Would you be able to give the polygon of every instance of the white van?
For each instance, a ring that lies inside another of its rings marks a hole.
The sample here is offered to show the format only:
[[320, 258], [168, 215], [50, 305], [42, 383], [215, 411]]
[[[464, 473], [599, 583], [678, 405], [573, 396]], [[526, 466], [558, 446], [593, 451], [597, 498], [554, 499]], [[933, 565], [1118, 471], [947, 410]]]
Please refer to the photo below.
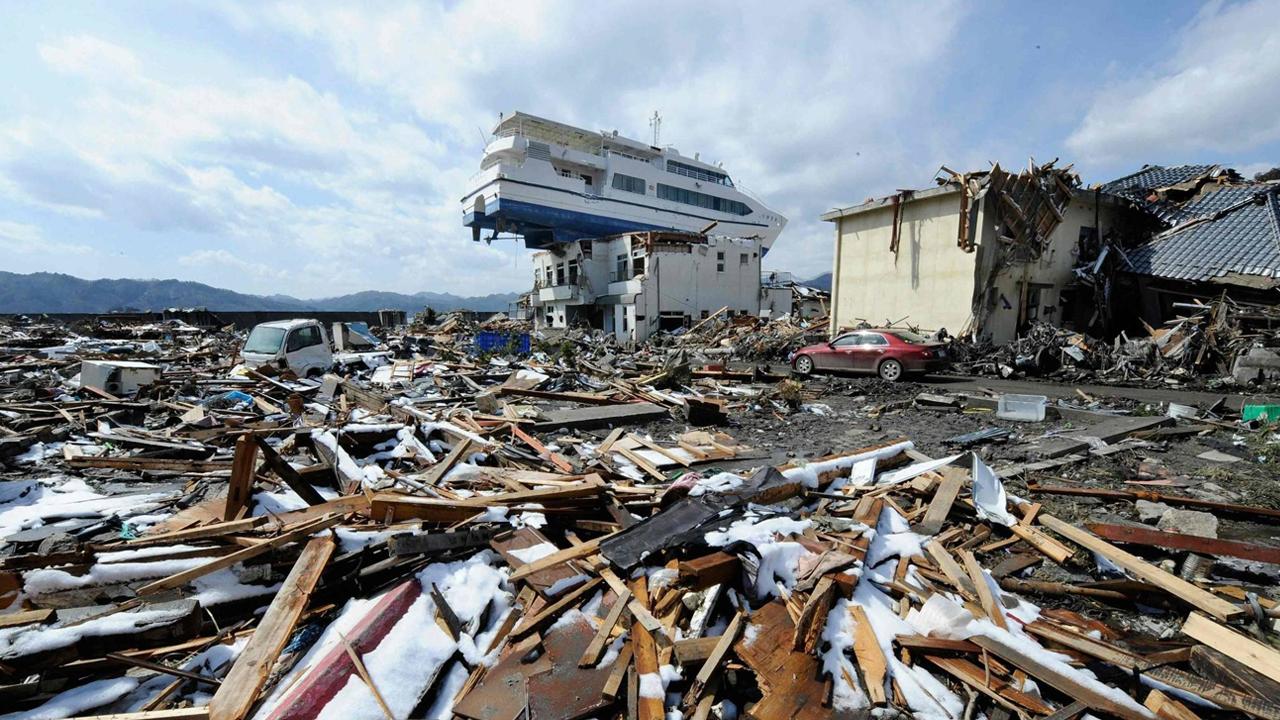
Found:
[[316, 376], [322, 374], [332, 366], [333, 356], [324, 328], [318, 321], [310, 319], [292, 319], [259, 324], [252, 330], [241, 352], [241, 362], [250, 367], [257, 368], [266, 365], [273, 365], [281, 369], [289, 369], [299, 377]]

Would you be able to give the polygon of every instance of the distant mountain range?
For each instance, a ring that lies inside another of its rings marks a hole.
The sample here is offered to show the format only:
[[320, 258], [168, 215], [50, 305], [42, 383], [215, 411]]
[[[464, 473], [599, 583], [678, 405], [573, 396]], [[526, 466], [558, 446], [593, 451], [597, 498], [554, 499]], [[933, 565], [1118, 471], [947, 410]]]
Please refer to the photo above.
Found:
[[832, 273], [825, 273], [812, 279], [800, 282], [800, 284], [806, 286], [830, 292], [832, 284]]
[[505, 311], [519, 293], [493, 294], [477, 297], [468, 297], [428, 292], [406, 294], [382, 291], [367, 291], [334, 297], [306, 300], [284, 295], [262, 296], [240, 293], [191, 281], [120, 279], [86, 280], [59, 273], [18, 274], [0, 271], [0, 313], [102, 313], [123, 309], [156, 311], [172, 307], [202, 307], [212, 311], [373, 311], [381, 309], [398, 309], [413, 314], [429, 306], [438, 311], [462, 309], [478, 311]]

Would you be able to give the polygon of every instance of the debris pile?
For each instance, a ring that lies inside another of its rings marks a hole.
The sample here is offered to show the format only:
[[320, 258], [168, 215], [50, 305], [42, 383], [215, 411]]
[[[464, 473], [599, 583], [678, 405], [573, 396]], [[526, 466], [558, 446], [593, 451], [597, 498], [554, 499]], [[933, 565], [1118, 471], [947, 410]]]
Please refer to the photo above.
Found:
[[[0, 358], [0, 679], [13, 717], [240, 718], [684, 718], [973, 717], [1279, 718], [1280, 654], [1272, 647], [1275, 585], [1268, 570], [1225, 562], [1278, 563], [1274, 547], [1214, 537], [1219, 527], [1187, 509], [1274, 524], [1280, 511], [1161, 493], [1033, 483], [1008, 489], [1028, 468], [992, 468], [976, 453], [928, 457], [908, 438], [889, 438], [812, 457], [764, 463], [740, 418], [802, 408], [816, 390], [794, 380], [690, 364], [682, 352], [603, 360], [607, 352], [477, 353], [469, 320], [448, 318], [409, 332], [431, 349], [311, 379], [241, 366], [194, 335], [165, 338], [153, 361], [163, 371], [134, 394], [115, 394], [72, 381], [82, 356], [56, 360], [15, 353]], [[1163, 502], [1154, 527], [1122, 518], [1085, 525], [1037, 503], [1079, 497]], [[1128, 418], [1123, 433], [1091, 428], [1094, 440], [1058, 437], [1085, 449], [1174, 418]], [[918, 405], [959, 413], [959, 400], [927, 395]], [[705, 336], [742, 342], [734, 322]]]
[[1131, 337], [1123, 332], [1111, 343], [1042, 322], [1033, 323], [1016, 341], [997, 347], [982, 341], [954, 341], [951, 348], [959, 371], [1007, 377], [1043, 377], [1069, 381], [1085, 380], [1154, 385], [1204, 385], [1215, 387], [1230, 385], [1270, 384], [1280, 378], [1280, 311], [1276, 307], [1243, 303], [1224, 296], [1213, 303], [1193, 302], [1177, 304], [1180, 315], [1157, 329], [1146, 325], [1146, 337]]

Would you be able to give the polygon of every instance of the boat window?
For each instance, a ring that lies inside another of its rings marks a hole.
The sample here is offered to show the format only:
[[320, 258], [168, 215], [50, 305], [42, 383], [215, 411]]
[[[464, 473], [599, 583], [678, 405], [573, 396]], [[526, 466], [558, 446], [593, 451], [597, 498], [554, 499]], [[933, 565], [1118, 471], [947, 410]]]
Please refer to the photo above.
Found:
[[744, 216], [752, 213], [752, 209], [744, 203], [691, 190], [663, 184], [657, 184], [657, 194], [660, 199], [701, 207], [725, 213]]
[[641, 178], [631, 176], [619, 173], [614, 173], [612, 181], [612, 187], [624, 191], [644, 195], [645, 193], [645, 180]]
[[667, 160], [667, 171], [702, 181], [715, 183], [732, 187], [732, 183], [727, 175], [673, 160]]

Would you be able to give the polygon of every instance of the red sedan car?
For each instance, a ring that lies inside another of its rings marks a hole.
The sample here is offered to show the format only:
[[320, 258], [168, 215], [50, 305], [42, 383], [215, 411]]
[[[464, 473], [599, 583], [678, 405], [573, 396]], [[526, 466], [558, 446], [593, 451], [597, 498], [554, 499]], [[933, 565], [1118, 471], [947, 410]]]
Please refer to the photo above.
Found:
[[930, 341], [919, 335], [905, 330], [873, 328], [844, 333], [829, 342], [802, 347], [791, 355], [791, 365], [797, 373], [805, 375], [818, 371], [872, 372], [889, 381], [894, 381], [908, 373], [924, 373], [943, 369], [948, 364], [944, 344]]

